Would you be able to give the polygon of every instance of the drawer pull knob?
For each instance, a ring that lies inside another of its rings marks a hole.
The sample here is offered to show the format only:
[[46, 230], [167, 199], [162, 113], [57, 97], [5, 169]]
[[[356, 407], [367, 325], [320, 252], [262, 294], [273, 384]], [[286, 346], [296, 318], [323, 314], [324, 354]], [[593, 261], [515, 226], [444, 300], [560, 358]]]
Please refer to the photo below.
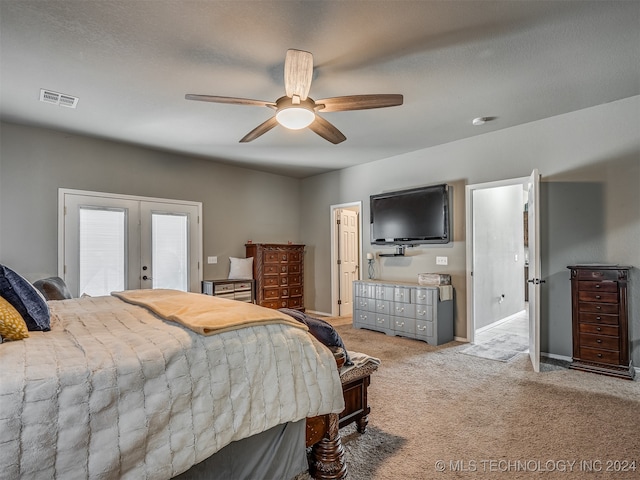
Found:
[[595, 297], [596, 299], [600, 299], [602, 297], [600, 295], [596, 295]]
[[602, 343], [602, 340], [601, 339], [597, 339], [596, 342], [598, 343]]
[[597, 354], [598, 358], [602, 358], [602, 354], [600, 353]]
[[597, 315], [596, 320], [600, 321], [602, 319], [600, 318], [602, 317], [598, 316]]
[[396, 326], [400, 327], [404, 326], [404, 322], [396, 322]]
[[601, 308], [601, 306], [596, 306], [595, 308], [598, 310], [602, 309]]
[[598, 289], [602, 286], [599, 284], [597, 284], [596, 287]]
[[422, 327], [423, 326], [418, 326], [418, 330], [422, 331], [426, 330], [426, 326]]
[[401, 313], [404, 312], [404, 308], [403, 307], [401, 308], [396, 308], [396, 311]]
[[597, 327], [596, 329], [597, 331], [601, 331], [601, 327]]

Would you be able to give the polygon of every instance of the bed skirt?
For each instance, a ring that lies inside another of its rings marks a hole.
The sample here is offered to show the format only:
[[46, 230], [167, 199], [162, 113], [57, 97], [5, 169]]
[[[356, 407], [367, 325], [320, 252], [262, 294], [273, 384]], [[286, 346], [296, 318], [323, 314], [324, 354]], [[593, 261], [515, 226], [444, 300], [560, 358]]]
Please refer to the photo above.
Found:
[[305, 444], [306, 420], [279, 425], [245, 439], [233, 442], [210, 457], [174, 478], [178, 480], [252, 480], [257, 479], [272, 480], [292, 479], [299, 474], [308, 470], [308, 465]]

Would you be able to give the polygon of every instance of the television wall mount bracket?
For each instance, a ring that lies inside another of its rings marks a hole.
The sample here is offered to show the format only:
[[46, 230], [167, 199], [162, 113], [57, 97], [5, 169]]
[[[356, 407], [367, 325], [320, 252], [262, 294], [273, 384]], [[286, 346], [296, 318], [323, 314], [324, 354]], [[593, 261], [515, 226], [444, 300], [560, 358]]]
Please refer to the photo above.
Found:
[[390, 257], [405, 256], [405, 253], [406, 245], [397, 245], [395, 246], [396, 250], [395, 253], [383, 254], [379, 254], [380, 257]]

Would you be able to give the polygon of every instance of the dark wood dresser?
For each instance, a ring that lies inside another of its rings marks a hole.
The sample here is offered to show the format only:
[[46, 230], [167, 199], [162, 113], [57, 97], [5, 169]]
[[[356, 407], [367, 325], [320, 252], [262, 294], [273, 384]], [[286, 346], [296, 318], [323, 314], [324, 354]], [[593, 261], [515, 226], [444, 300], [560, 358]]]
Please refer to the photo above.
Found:
[[617, 265], [575, 265], [566, 267], [571, 270], [573, 361], [569, 368], [633, 380], [635, 371], [630, 362], [630, 350], [628, 328], [628, 318], [629, 314], [627, 288], [630, 267]]
[[305, 245], [299, 244], [282, 244], [252, 243], [246, 245], [246, 257], [253, 257], [253, 272], [256, 285], [256, 303], [262, 306], [275, 309], [282, 308], [288, 308], [304, 310], [304, 288], [303, 284], [304, 272], [303, 268], [304, 262], [304, 253]]

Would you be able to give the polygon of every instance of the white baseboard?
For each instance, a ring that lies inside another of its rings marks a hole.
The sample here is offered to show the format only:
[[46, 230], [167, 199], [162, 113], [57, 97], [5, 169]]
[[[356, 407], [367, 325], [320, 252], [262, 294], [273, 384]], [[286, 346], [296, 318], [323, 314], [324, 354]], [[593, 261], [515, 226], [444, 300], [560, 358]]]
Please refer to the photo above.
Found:
[[528, 313], [524, 309], [520, 311], [502, 319], [498, 320], [483, 327], [476, 329], [476, 334], [481, 333], [485, 331], [500, 325], [509, 321], [513, 319], [517, 316]]
[[553, 354], [545, 352], [541, 352], [541, 357], [545, 357], [553, 359], [567, 362], [571, 362], [573, 357], [569, 357], [561, 355]]
[[469, 342], [468, 338], [456, 337], [454, 337], [454, 341], [464, 342], [465, 343], [469, 343]]
[[307, 310], [304, 312], [311, 315], [315, 315], [321, 317], [331, 317], [332, 315], [330, 313], [322, 312], [311, 310]]

